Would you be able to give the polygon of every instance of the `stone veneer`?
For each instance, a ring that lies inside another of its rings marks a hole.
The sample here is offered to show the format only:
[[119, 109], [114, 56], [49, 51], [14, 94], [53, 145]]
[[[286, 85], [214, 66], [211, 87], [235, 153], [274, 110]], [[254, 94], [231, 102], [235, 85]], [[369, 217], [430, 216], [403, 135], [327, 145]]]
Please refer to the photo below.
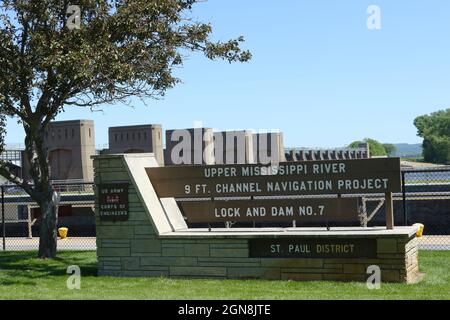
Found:
[[[132, 176], [123, 155], [94, 156], [95, 184], [129, 181], [129, 220], [124, 222], [99, 221], [98, 212], [98, 203], [96, 203], [96, 221], [98, 268], [98, 275], [121, 276], [159, 276], [193, 278], [239, 278], [243, 279], [254, 278], [275, 279], [365, 281], [368, 276], [366, 272], [367, 266], [375, 264], [381, 267], [382, 281], [395, 282], [415, 282], [418, 277], [418, 246], [414, 228], [405, 229], [400, 233], [393, 232], [381, 235], [371, 235], [367, 232], [351, 234], [351, 238], [360, 238], [377, 237], [377, 257], [373, 259], [359, 259], [351, 258], [329, 259], [279, 258], [249, 258], [248, 239], [256, 237], [265, 238], [269, 236], [256, 232], [252, 235], [238, 236], [214, 233], [209, 236], [178, 232], [158, 233], [155, 223], [144, 208], [145, 205], [136, 189]], [[325, 237], [331, 233], [322, 231], [321, 234]], [[347, 240], [348, 236], [340, 235]], [[321, 237], [319, 232], [315, 237]], [[298, 236], [309, 237], [304, 234]]]

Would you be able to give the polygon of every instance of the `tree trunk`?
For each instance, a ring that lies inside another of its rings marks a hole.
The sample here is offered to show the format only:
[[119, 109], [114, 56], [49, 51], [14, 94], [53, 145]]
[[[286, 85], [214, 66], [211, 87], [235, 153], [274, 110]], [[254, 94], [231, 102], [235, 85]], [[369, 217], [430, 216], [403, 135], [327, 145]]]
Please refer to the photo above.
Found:
[[40, 236], [38, 258], [53, 258], [56, 256], [57, 246], [57, 207], [59, 201], [55, 191], [53, 197], [44, 197], [39, 204], [41, 211]]
[[40, 228], [40, 236], [38, 258], [53, 258], [56, 256], [57, 242], [57, 207], [59, 203], [59, 195], [53, 189], [50, 179], [50, 173], [44, 139], [45, 135], [45, 127], [41, 117], [36, 116], [27, 122], [23, 122], [25, 133], [25, 154], [30, 165], [29, 173], [33, 181], [33, 185], [29, 195], [38, 203], [41, 211]]

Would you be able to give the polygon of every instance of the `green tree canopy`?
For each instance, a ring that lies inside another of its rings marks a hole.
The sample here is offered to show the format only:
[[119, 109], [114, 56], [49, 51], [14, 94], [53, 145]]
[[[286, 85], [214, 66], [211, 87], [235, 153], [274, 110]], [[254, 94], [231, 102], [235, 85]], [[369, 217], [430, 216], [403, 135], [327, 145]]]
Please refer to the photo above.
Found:
[[376, 140], [369, 138], [365, 138], [364, 140], [360, 141], [356, 141], [352, 142], [349, 146], [351, 148], [358, 148], [361, 143], [368, 143], [369, 145], [369, 152], [371, 156], [384, 156], [388, 155], [388, 153], [384, 145]]
[[174, 69], [182, 67], [184, 58], [191, 52], [200, 52], [210, 59], [223, 59], [229, 62], [245, 62], [251, 58], [251, 54], [241, 49], [242, 37], [220, 42], [211, 40], [212, 26], [208, 23], [199, 22], [190, 16], [192, 7], [198, 0], [2, 0], [0, 6], [0, 113], [2, 124], [5, 116], [13, 118], [23, 125], [25, 133], [25, 153], [33, 183], [29, 184], [14, 174], [10, 163], [0, 162], [0, 174], [12, 182], [21, 186], [41, 208], [39, 257], [54, 257], [56, 253], [56, 202], [58, 198], [50, 182], [48, 160], [44, 139], [49, 122], [65, 109], [73, 106], [93, 108], [119, 102], [128, 102], [130, 97], [151, 98], [161, 98], [167, 90], [175, 86], [180, 80], [173, 75]]
[[450, 164], [450, 107], [449, 109], [437, 111], [427, 115], [423, 115], [418, 117], [413, 121], [418, 130], [418, 136], [423, 137], [423, 155], [426, 162], [445, 164]]
[[384, 143], [383, 146], [388, 156], [392, 156], [393, 154], [396, 150], [397, 149], [395, 145], [388, 143]]

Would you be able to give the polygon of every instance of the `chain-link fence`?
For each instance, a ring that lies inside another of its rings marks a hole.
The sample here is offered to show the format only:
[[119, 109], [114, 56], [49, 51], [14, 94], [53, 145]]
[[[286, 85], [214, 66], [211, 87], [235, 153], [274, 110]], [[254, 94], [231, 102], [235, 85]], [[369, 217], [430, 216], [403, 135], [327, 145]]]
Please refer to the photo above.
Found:
[[419, 170], [412, 170], [402, 171], [403, 189], [402, 199], [403, 219], [408, 225], [416, 223], [420, 223], [424, 224], [424, 235], [420, 240], [420, 246], [422, 249], [441, 250], [450, 250], [450, 167], [441, 169]]
[[[64, 238], [64, 234], [58, 232], [58, 250], [95, 250], [96, 246], [95, 237], [94, 191], [92, 183], [80, 183], [58, 183], [53, 184], [54, 189], [60, 193], [60, 202], [58, 208], [58, 228], [66, 228], [69, 230]], [[1, 204], [2, 240], [1, 249], [6, 250], [37, 250], [39, 245], [40, 209], [38, 205], [20, 187], [11, 185], [0, 186], [1, 190]]]
[[[427, 170], [412, 170], [402, 171], [403, 193], [393, 194], [395, 226], [410, 225], [417, 223], [425, 224], [424, 235], [420, 240], [420, 249], [441, 250], [450, 250], [450, 168]], [[95, 250], [96, 246], [95, 240], [94, 189], [93, 183], [57, 183], [53, 187], [62, 194], [58, 211], [58, 227], [68, 227], [68, 233], [66, 238], [58, 237], [58, 250]], [[38, 249], [40, 213], [39, 207], [19, 186], [1, 186], [1, 200], [2, 226], [2, 250], [34, 250]], [[383, 194], [362, 194], [350, 196], [358, 198], [361, 213], [359, 222], [355, 222], [354, 226], [386, 226], [384, 207], [385, 198]], [[268, 223], [238, 223], [228, 226], [233, 227], [260, 227], [275, 226]], [[207, 227], [208, 225], [187, 223], [191, 227]], [[292, 227], [292, 223], [278, 224], [278, 227]], [[330, 224], [326, 227], [339, 227], [339, 224]], [[218, 224], [211, 227], [224, 227], [224, 224]], [[289, 196], [284, 198], [297, 198], [302, 196]], [[254, 197], [255, 200], [267, 197]], [[315, 224], [306, 226], [323, 226]]]

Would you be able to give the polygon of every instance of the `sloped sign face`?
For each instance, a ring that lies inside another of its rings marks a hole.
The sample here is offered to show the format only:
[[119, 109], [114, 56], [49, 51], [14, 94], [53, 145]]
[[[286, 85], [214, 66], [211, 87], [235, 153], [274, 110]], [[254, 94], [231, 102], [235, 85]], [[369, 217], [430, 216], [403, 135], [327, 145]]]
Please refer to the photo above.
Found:
[[274, 165], [249, 164], [231, 165], [179, 166], [170, 167], [146, 168], [147, 173], [159, 197], [190, 198], [233, 197], [258, 196], [301, 195], [350, 194], [401, 192], [400, 163], [400, 158], [377, 158], [375, 159], [335, 160], [325, 161], [284, 162]]

